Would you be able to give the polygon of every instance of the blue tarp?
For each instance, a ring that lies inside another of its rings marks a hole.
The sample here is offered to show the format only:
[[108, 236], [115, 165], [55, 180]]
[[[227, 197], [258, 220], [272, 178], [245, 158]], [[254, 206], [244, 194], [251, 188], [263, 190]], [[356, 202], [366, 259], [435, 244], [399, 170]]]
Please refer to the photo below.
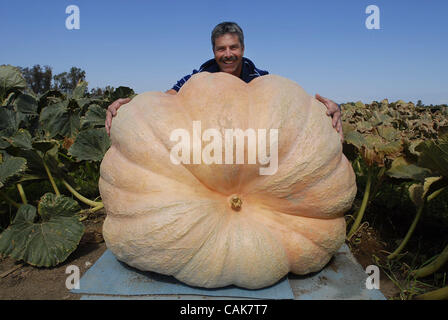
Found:
[[347, 299], [358, 300], [386, 300], [384, 296], [379, 289], [367, 289], [366, 280], [368, 276], [365, 271], [352, 255], [348, 247], [344, 244], [327, 265], [319, 272], [303, 276], [290, 274], [271, 287], [255, 290], [244, 289], [233, 286], [215, 289], [209, 289], [192, 287], [182, 283], [173, 277], [154, 273], [140, 271], [117, 260], [110, 250], [106, 250], [100, 258], [83, 276], [80, 281], [80, 289], [71, 290], [71, 292], [83, 294], [82, 299], [87, 300], [92, 299], [96, 300], [105, 299], [224, 299], [228, 298], [235, 299], [243, 298], [256, 299], [276, 299], [321, 300], [343, 300]]
[[150, 272], [144, 272], [131, 267], [117, 260], [110, 250], [106, 250], [104, 254], [97, 261], [83, 276], [80, 281], [80, 289], [74, 289], [70, 292], [97, 295], [94, 299], [99, 299], [98, 295], [104, 294], [109, 295], [140, 296], [138, 295], [190, 295], [211, 296], [265, 299], [293, 299], [294, 297], [292, 290], [286, 277], [274, 285], [266, 288], [254, 290], [245, 289], [232, 286], [215, 289], [198, 288], [189, 286], [177, 280], [173, 277]]

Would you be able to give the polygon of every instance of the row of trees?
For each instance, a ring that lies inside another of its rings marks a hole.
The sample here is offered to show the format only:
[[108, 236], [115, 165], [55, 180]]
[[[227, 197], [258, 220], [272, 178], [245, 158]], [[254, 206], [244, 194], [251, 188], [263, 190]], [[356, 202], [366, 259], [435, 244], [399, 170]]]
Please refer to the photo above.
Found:
[[[85, 71], [76, 67], [72, 67], [68, 72], [64, 72], [54, 75], [51, 67], [47, 65], [42, 67], [38, 64], [29, 68], [18, 67], [20, 70], [28, 85], [32, 91], [38, 94], [41, 94], [50, 90], [56, 90], [65, 93], [72, 92], [80, 81], [85, 81], [86, 75]], [[107, 90], [111, 91], [112, 87], [107, 87], [105, 88], [94, 88], [90, 90], [90, 95], [95, 95], [102, 96]]]
[[434, 106], [433, 104], [428, 105], [424, 105], [422, 102], [422, 100], [418, 100], [416, 106], [417, 107], [431, 107], [429, 108], [438, 107], [448, 107], [448, 104], [443, 104]]
[[80, 68], [72, 67], [68, 72], [64, 72], [54, 75], [51, 67], [47, 65], [42, 67], [38, 64], [31, 67], [19, 68], [29, 87], [36, 93], [40, 94], [50, 90], [58, 90], [66, 93], [74, 90], [79, 81], [84, 81], [86, 76], [86, 72]]
[[[29, 87], [36, 93], [41, 94], [50, 90], [57, 90], [66, 93], [73, 91], [79, 82], [80, 81], [86, 81], [86, 71], [76, 67], [72, 67], [68, 72], [64, 72], [54, 75], [51, 67], [47, 65], [42, 67], [38, 64], [30, 68], [27, 67], [23, 68], [18, 66]], [[105, 88], [93, 88], [90, 90], [90, 94], [96, 96], [102, 96], [107, 91], [112, 92], [113, 88], [109, 86]], [[433, 107], [433, 105], [424, 105], [420, 99], [415, 106], [420, 107]], [[446, 106], [447, 104], [441, 106]]]

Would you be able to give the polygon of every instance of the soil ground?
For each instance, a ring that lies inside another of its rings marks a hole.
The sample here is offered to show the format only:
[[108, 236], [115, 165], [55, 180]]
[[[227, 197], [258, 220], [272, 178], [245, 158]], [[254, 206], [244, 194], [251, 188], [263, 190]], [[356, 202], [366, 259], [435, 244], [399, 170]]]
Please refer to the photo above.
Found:
[[[387, 244], [381, 240], [377, 232], [372, 228], [366, 227], [368, 228], [363, 228], [355, 235], [356, 237], [355, 243], [351, 242], [348, 244], [352, 253], [361, 266], [365, 269], [370, 265], [378, 265], [378, 260], [374, 259], [376, 257], [381, 261], [385, 260], [387, 255], [386, 252]], [[380, 290], [387, 299], [394, 299], [398, 297], [400, 293], [400, 290], [388, 276], [384, 272], [382, 268], [380, 268]]]
[[[66, 274], [66, 268], [70, 265], [75, 265], [79, 267], [81, 277], [107, 249], [101, 234], [102, 226], [105, 216], [104, 209], [94, 214], [93, 218], [84, 221], [86, 229], [78, 247], [68, 258], [64, 263], [52, 268], [37, 268], [29, 265], [17, 263], [12, 258], [5, 258], [0, 261], [0, 300], [33, 300], [37, 299], [48, 300], [78, 300], [81, 295], [70, 293], [65, 284], [69, 274]], [[19, 267], [10, 273], [7, 272]]]
[[[0, 300], [33, 300], [37, 299], [54, 300], [76, 300], [80, 298], [80, 294], [74, 294], [70, 293], [65, 284], [67, 278], [66, 269], [69, 265], [75, 265], [79, 267], [81, 276], [89, 269], [104, 252], [106, 248], [104, 241], [101, 234], [102, 226], [106, 214], [101, 210], [90, 218], [84, 221], [86, 227], [86, 231], [78, 247], [69, 257], [65, 262], [58, 266], [51, 268], [37, 268], [24, 264], [17, 263], [12, 258], [5, 258], [0, 261]], [[365, 269], [368, 265], [375, 264], [374, 256], [381, 256], [386, 244], [379, 239], [377, 233], [371, 228], [363, 228], [357, 235], [357, 239], [356, 243], [349, 243], [352, 252], [358, 261]], [[400, 291], [390, 279], [383, 272], [380, 276], [380, 289], [387, 299], [398, 297]]]

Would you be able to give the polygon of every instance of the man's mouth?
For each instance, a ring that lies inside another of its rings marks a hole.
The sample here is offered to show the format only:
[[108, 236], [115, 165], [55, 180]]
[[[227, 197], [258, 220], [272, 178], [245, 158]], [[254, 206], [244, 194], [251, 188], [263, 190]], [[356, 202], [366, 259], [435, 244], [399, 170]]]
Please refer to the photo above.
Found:
[[234, 60], [224, 60], [223, 62], [224, 64], [228, 64], [229, 65], [234, 63], [236, 61]]

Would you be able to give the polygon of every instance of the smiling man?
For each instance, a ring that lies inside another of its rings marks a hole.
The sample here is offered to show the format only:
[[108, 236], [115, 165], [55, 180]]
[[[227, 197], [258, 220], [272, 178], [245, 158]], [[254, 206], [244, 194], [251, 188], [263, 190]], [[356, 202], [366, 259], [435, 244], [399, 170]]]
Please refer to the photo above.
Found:
[[[192, 74], [186, 76], [181, 79], [169, 90], [165, 93], [172, 94], [176, 94], [185, 83], [189, 80], [191, 76], [197, 73], [206, 71], [211, 73], [218, 72], [225, 72], [233, 75], [248, 83], [255, 78], [268, 74], [269, 72], [256, 68], [253, 62], [244, 56], [244, 35], [242, 30], [235, 22], [224, 22], [217, 25], [212, 32], [211, 39], [214, 58], [207, 61], [197, 70], [193, 70]], [[327, 108], [327, 115], [332, 117], [332, 123], [334, 128], [338, 131], [341, 136], [341, 140], [343, 141], [341, 114], [340, 108], [335, 102], [316, 94], [316, 98], [324, 104]], [[119, 108], [130, 101], [130, 99], [119, 99], [108, 107], [105, 125], [107, 133], [110, 134], [110, 130], [112, 119], [116, 114]]]
[[185, 82], [194, 74], [205, 71], [213, 73], [214, 72], [225, 72], [238, 77], [247, 83], [257, 77], [268, 74], [269, 72], [256, 68], [252, 61], [244, 57], [244, 37], [243, 32], [237, 24], [232, 22], [223, 22], [215, 27], [212, 32], [211, 39], [214, 58], [207, 61], [197, 70], [193, 70], [193, 73], [184, 77], [177, 82], [167, 93], [176, 94]]

